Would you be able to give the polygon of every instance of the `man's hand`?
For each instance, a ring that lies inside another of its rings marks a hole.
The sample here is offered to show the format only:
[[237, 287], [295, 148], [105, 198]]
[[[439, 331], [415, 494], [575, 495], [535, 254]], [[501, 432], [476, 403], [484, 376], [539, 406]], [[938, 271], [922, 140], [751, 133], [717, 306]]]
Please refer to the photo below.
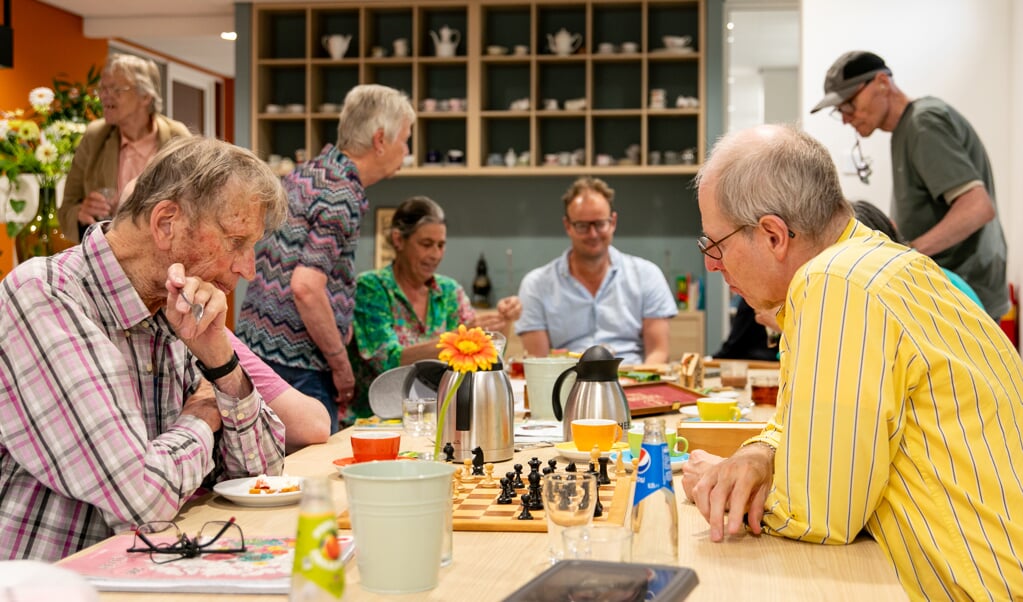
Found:
[[205, 421], [214, 433], [220, 430], [222, 425], [221, 416], [216, 401], [215, 393], [211, 384], [203, 379], [198, 389], [184, 402], [181, 412], [182, 415], [193, 415]]
[[499, 315], [509, 323], [515, 322], [521, 316], [522, 310], [522, 305], [519, 297], [513, 295], [499, 300], [497, 304], [497, 308]]
[[772, 484], [773, 474], [774, 449], [765, 444], [755, 443], [744, 447], [729, 458], [711, 466], [707, 466], [696, 483], [687, 491], [710, 526], [710, 540], [716, 542], [723, 541], [725, 514], [728, 513], [727, 526], [728, 535], [736, 535], [743, 530], [743, 516], [748, 513], [748, 525], [754, 534], [761, 534], [760, 523], [764, 513], [764, 503]]
[[711, 454], [702, 450], [693, 450], [690, 454], [688, 459], [682, 466], [682, 481], [683, 489], [687, 497], [690, 501], [694, 500], [692, 492], [693, 488], [703, 475], [712, 467], [723, 461], [725, 458]]

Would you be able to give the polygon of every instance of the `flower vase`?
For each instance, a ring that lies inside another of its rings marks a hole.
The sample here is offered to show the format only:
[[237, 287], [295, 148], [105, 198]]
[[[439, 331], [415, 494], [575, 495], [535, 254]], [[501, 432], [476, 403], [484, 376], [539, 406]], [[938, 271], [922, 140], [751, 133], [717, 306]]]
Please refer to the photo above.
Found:
[[15, 240], [15, 245], [18, 261], [23, 262], [33, 257], [42, 256], [49, 256], [74, 246], [74, 244], [63, 236], [56, 213], [56, 186], [41, 185], [39, 189], [39, 200], [36, 215], [18, 233]]

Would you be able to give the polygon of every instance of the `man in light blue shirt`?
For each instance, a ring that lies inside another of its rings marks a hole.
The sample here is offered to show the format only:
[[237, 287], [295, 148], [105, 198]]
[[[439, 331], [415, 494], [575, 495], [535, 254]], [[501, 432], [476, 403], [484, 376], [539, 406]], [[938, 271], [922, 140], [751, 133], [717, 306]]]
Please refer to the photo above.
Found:
[[677, 314], [677, 307], [668, 284], [659, 268], [649, 260], [621, 253], [611, 245], [618, 217], [613, 207], [614, 191], [598, 178], [584, 177], [575, 181], [564, 196], [565, 212], [562, 225], [573, 244], [565, 253], [544, 266], [530, 271], [521, 282], [519, 294], [524, 311], [516, 324], [516, 331], [529, 355], [543, 357], [553, 348], [564, 348], [580, 353], [594, 344], [606, 344], [627, 364], [668, 362], [669, 353], [669, 320]]

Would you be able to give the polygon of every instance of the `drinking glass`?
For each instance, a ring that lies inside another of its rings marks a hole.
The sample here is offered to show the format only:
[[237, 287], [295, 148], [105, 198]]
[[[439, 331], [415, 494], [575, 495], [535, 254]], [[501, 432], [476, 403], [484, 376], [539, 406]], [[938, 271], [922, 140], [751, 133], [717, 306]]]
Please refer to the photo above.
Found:
[[409, 436], [430, 436], [435, 434], [437, 426], [437, 400], [433, 398], [420, 398], [403, 400], [403, 416], [402, 420], [403, 428]]
[[543, 504], [547, 522], [548, 539], [551, 565], [564, 558], [564, 544], [562, 534], [565, 529], [575, 526], [591, 526], [598, 493], [597, 484], [595, 475], [584, 473], [569, 473], [551, 473], [544, 476], [542, 492]]

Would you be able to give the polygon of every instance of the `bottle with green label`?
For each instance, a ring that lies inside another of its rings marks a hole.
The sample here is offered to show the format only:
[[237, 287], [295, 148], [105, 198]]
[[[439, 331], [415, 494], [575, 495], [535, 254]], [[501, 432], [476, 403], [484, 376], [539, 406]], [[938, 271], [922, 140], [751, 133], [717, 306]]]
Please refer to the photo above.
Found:
[[342, 600], [345, 588], [344, 564], [329, 482], [326, 477], [305, 478], [302, 484], [303, 492], [299, 515], [291, 586], [289, 602], [330, 602]]

